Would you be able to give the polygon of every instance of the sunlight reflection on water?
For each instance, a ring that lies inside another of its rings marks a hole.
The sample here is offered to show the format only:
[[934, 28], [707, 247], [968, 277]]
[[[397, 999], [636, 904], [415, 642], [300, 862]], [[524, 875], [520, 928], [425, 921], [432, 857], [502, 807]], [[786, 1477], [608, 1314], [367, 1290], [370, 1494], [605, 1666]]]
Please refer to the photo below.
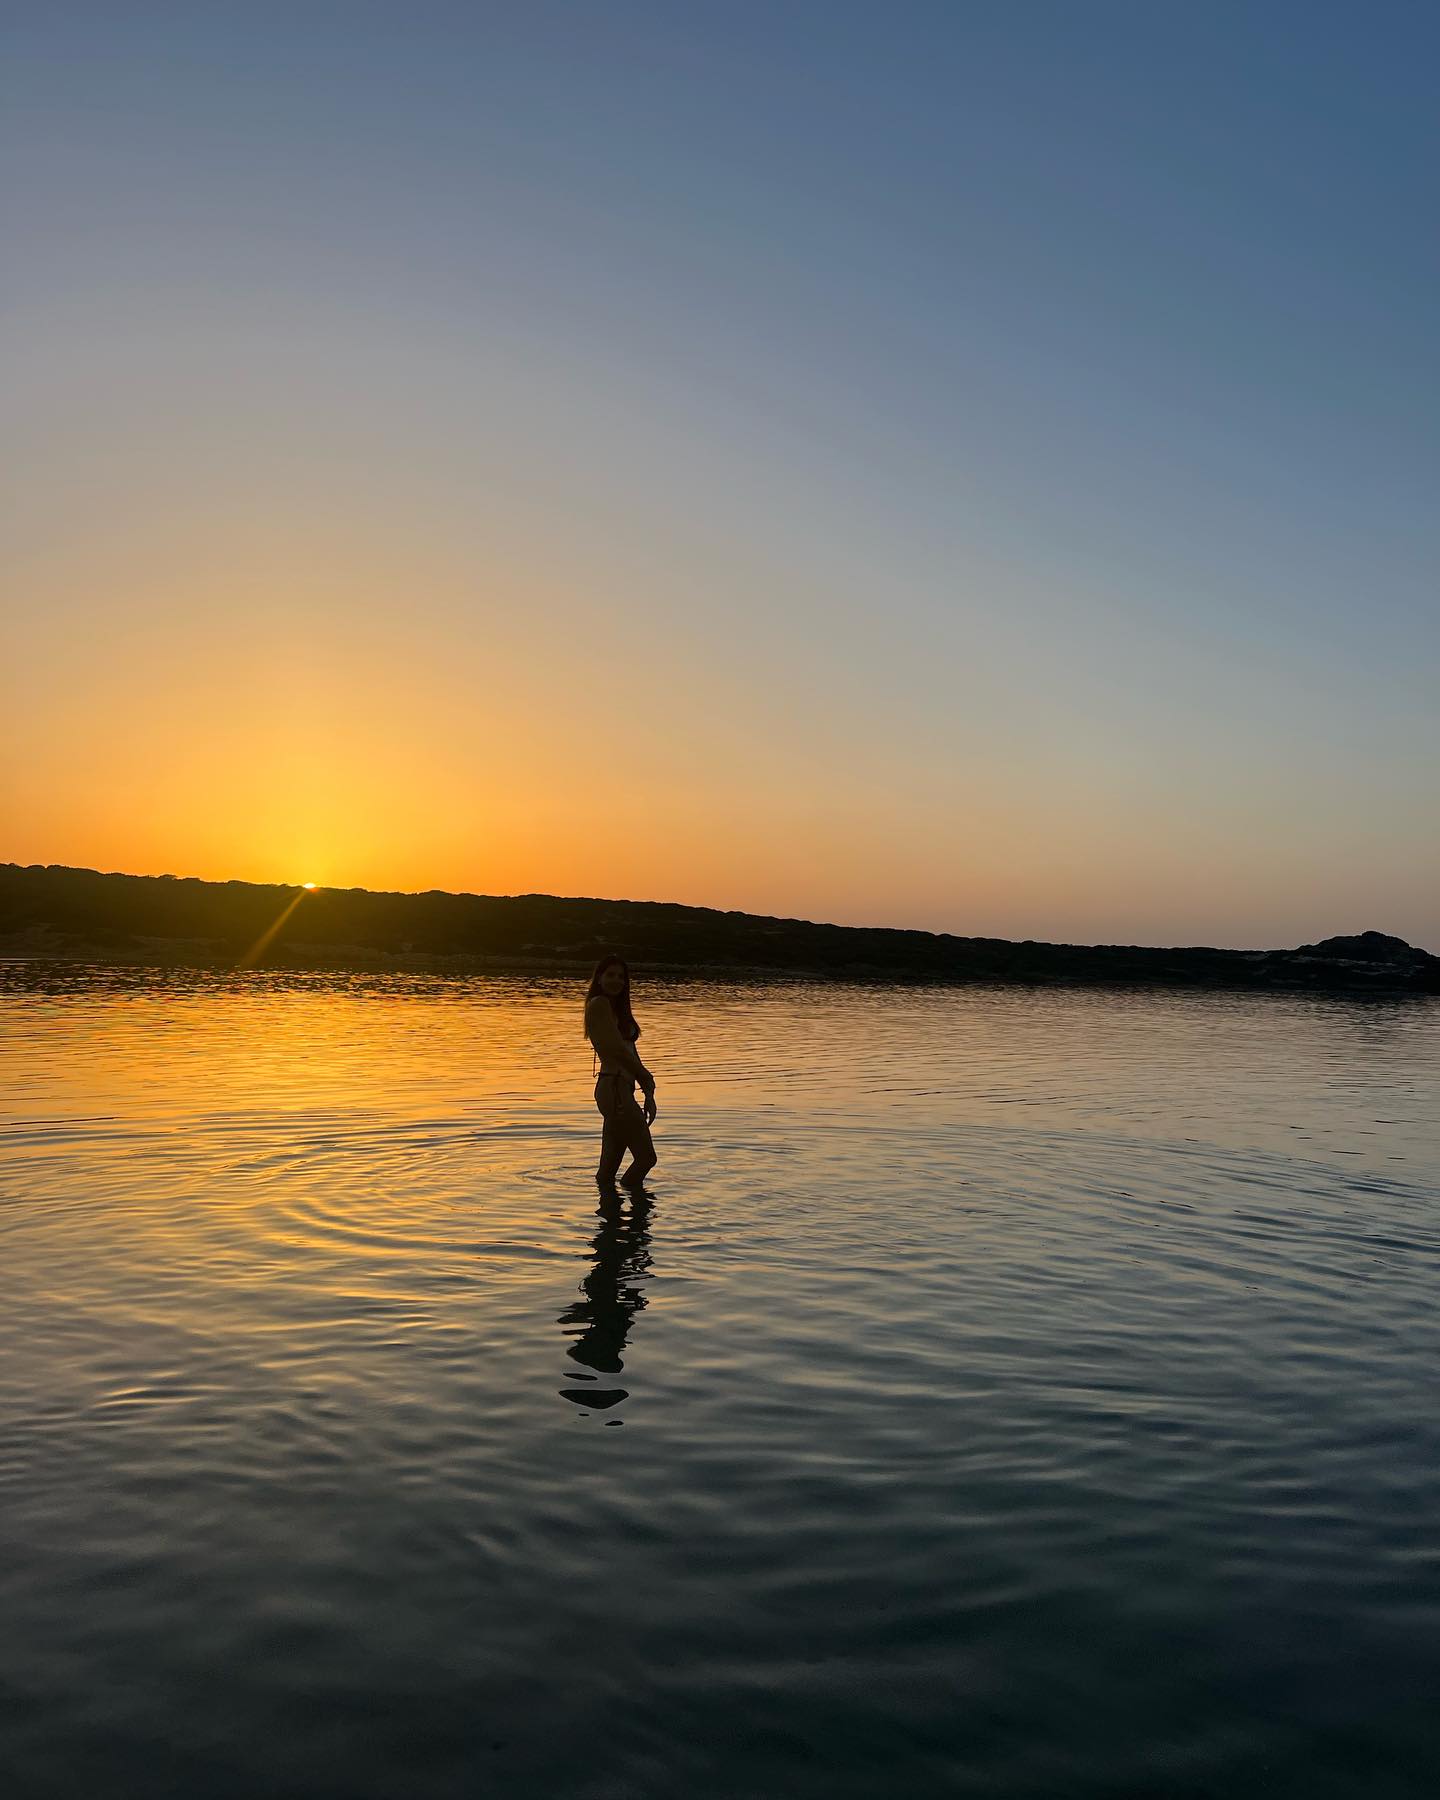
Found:
[[640, 980], [635, 1001], [661, 1091], [652, 1204], [596, 1205], [598, 1126], [575, 981], [7, 967], [0, 969], [5, 1317], [0, 1483], [3, 1524], [0, 1761], [24, 1794], [391, 1795], [526, 1794], [1293, 1793], [1418, 1794], [1435, 1770], [1440, 1445], [1432, 1392], [1440, 1328], [1440, 1008], [1435, 1001], [1021, 989], [908, 989]]

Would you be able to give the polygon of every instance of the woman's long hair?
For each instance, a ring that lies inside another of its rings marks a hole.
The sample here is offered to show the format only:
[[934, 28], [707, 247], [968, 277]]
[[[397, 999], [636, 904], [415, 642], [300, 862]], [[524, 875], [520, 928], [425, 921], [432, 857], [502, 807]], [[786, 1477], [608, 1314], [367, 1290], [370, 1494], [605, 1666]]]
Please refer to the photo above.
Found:
[[[622, 1037], [632, 1042], [640, 1036], [640, 1028], [633, 1015], [630, 998], [630, 973], [625, 959], [617, 954], [611, 953], [602, 957], [595, 967], [585, 998], [586, 1006], [592, 997], [600, 996], [611, 1004]], [[613, 997], [605, 993], [600, 986], [601, 976], [610, 965], [618, 965], [623, 972], [625, 985], [621, 994]]]

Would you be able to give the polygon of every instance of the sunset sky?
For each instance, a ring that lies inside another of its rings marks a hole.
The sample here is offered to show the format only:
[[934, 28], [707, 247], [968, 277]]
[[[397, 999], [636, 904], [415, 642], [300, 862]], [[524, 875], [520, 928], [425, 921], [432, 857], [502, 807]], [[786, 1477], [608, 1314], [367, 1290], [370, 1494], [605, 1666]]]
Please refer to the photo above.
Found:
[[1374, 926], [1440, 951], [1440, 233], [1440, 9], [1400, 4], [629, 4], [55, 2], [0, 5], [5, 493], [0, 860], [222, 878], [659, 899], [837, 921], [1072, 941], [1278, 945]]

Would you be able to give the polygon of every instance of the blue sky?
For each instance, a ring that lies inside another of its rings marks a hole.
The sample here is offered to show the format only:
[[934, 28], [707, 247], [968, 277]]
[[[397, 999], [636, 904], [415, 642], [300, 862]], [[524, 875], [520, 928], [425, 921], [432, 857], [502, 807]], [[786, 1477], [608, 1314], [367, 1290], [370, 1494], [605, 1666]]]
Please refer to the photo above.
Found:
[[[24, 7], [5, 9], [5, 370], [18, 466], [9, 590], [38, 679], [8, 699], [26, 774], [6, 827], [15, 858], [281, 878], [298, 856], [366, 885], [622, 893], [854, 921], [1059, 939], [1266, 943], [1373, 925], [1440, 947], [1433, 795], [1440, 739], [1436, 168], [1437, 13], [1410, 6], [419, 5]], [[153, 724], [164, 707], [241, 812], [246, 768], [268, 770], [263, 825], [218, 836], [162, 756]], [[214, 649], [238, 605], [279, 634], [310, 679], [250, 660], [227, 689]], [[417, 832], [404, 792], [363, 802], [397, 710], [412, 782], [434, 797], [435, 832]], [[88, 717], [130, 760], [99, 796], [75, 747]], [[597, 759], [627, 784], [598, 825], [583, 770]], [[417, 636], [440, 648], [396, 698], [397, 650]], [[316, 722], [287, 765], [276, 722], [301, 703]], [[464, 672], [503, 713], [503, 732], [471, 723]], [[124, 811], [137, 791], [155, 798], [128, 851]], [[257, 733], [206, 731], [226, 706]], [[597, 681], [617, 703], [586, 725]]]

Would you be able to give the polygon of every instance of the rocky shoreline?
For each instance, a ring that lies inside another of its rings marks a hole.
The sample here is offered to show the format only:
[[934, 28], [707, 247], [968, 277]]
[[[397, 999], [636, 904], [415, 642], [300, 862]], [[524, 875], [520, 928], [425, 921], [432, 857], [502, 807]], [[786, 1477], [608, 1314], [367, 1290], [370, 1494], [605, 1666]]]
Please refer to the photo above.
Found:
[[410, 895], [142, 877], [56, 867], [0, 864], [0, 959], [233, 970], [284, 916], [256, 967], [467, 974], [489, 971], [586, 972], [603, 952], [615, 949], [649, 974], [841, 981], [1196, 987], [1440, 994], [1440, 959], [1377, 930], [1335, 937], [1293, 949], [1233, 950], [1208, 947], [1083, 946], [832, 925], [661, 903], [543, 896]]

